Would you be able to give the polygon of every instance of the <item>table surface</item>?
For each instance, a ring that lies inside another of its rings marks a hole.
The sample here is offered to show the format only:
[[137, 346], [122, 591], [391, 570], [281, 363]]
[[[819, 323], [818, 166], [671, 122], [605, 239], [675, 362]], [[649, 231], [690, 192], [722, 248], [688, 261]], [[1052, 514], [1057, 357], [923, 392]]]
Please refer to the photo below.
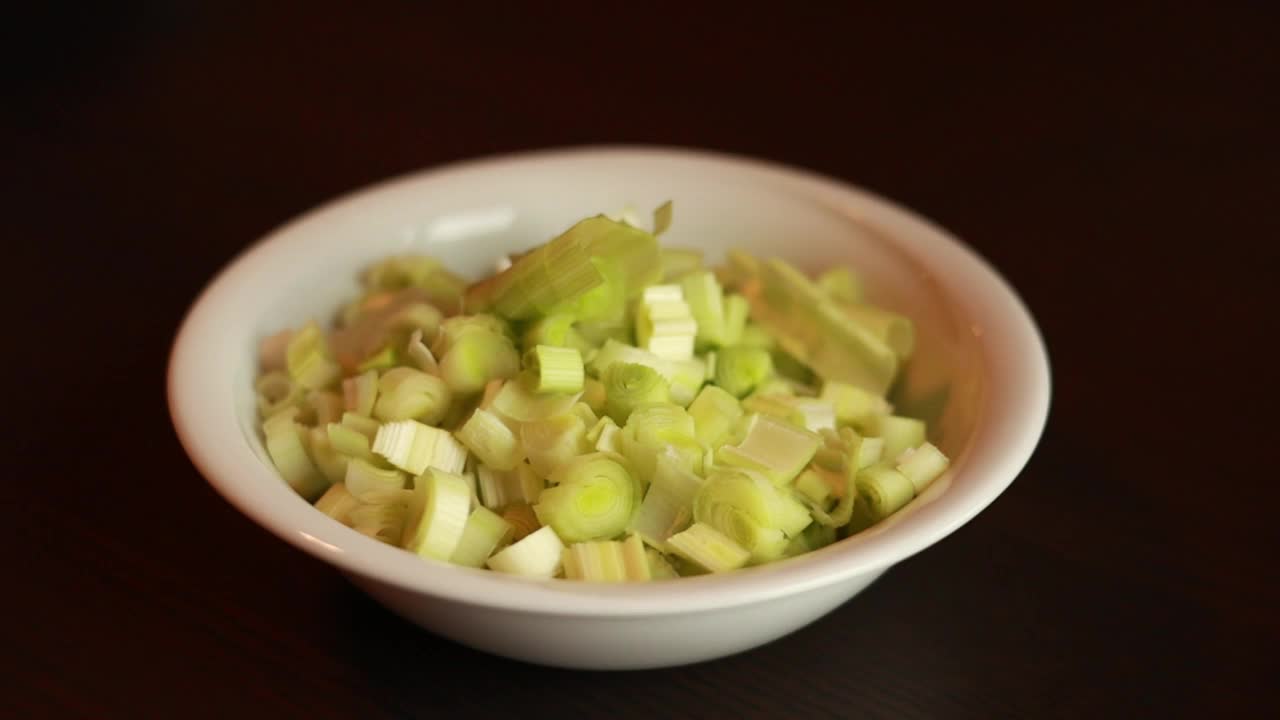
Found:
[[[7, 657], [0, 717], [333, 717], [502, 716], [989, 717], [1280, 716], [1272, 655], [1277, 643], [1275, 423], [1274, 302], [1265, 300], [1277, 278], [1276, 148], [1278, 65], [1265, 3], [1196, 11], [1145, 6], [1059, 13], [1040, 6], [985, 13], [964, 3], [945, 13], [847, 6], [831, 15], [794, 2], [783, 7], [538, 3], [519, 8], [407, 3], [147, 3], [75, 13], [55, 5], [13, 20], [2, 131], [8, 247], [18, 253], [7, 316], [17, 321], [6, 363], [11, 403], [5, 559], [12, 569], [1, 636]], [[364, 597], [329, 567], [276, 540], [217, 497], [184, 456], [169, 423], [162, 383], [172, 334], [200, 287], [240, 249], [295, 214], [367, 182], [457, 159], [529, 148], [608, 142], [674, 143], [751, 154], [832, 174], [901, 201], [965, 238], [1012, 282], [1039, 320], [1051, 354], [1055, 397], [1045, 437], [1018, 481], [980, 516], [812, 626], [750, 653], [681, 669], [616, 675], [537, 668], [477, 653], [413, 628]]]

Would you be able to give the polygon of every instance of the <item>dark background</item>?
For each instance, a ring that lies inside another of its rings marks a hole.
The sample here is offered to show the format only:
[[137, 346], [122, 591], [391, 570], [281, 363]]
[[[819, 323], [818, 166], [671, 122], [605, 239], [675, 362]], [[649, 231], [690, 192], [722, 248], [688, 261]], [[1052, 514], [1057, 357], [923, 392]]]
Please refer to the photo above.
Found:
[[[491, 3], [193, 3], [152, 3], [89, 9], [47, 4], [5, 17], [3, 151], [8, 393], [4, 621], [0, 623], [2, 717], [469, 717], [555, 713], [561, 717], [995, 717], [1276, 716], [1277, 582], [1275, 380], [1277, 193], [1277, 22], [1267, 3], [982, 8], [965, 2], [938, 9], [899, 3], [816, 11], [807, 4]], [[368, 182], [452, 160], [516, 149], [601, 142], [647, 142], [707, 147], [761, 156], [832, 174], [894, 198], [950, 228], [993, 262], [1025, 297], [1049, 345], [1055, 386], [1050, 422], [1037, 454], [1012, 488], [975, 520], [815, 625], [756, 651], [687, 669], [594, 675], [537, 668], [488, 657], [435, 638], [390, 616], [322, 564], [272, 538], [216, 497], [185, 458], [169, 425], [162, 386], [169, 344], [184, 311], [204, 283], [241, 248], [297, 213]]]

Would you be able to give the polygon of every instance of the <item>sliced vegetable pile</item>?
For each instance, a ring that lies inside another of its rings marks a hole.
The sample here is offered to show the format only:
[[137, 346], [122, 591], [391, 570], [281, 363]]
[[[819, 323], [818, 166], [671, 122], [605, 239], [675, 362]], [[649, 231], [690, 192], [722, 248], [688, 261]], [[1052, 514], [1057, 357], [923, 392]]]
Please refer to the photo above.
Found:
[[659, 247], [657, 237], [672, 220], [669, 203], [656, 211], [653, 233], [631, 219], [591, 216], [535, 250], [502, 261], [505, 269], [472, 285], [427, 256], [390, 257], [364, 271], [362, 295], [345, 307], [328, 333], [315, 322], [265, 339], [256, 387], [267, 451], [286, 482], [320, 511], [366, 535], [428, 558], [518, 575], [601, 581], [639, 581], [730, 570], [805, 553], [868, 527], [905, 506], [946, 470], [949, 461], [927, 438], [923, 421], [896, 415], [885, 396], [914, 346], [911, 320], [864, 302], [854, 273], [839, 267], [812, 279], [782, 260], [732, 253], [723, 267], [705, 268], [699, 251]]

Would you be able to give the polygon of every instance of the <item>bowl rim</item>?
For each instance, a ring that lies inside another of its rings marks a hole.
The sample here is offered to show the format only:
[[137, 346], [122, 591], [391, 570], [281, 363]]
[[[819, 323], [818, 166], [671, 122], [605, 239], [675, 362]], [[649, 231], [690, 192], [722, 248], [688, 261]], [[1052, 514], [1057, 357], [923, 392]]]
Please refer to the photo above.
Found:
[[[258, 238], [226, 263], [199, 293], [182, 320], [170, 350], [166, 386], [169, 413], [178, 438], [193, 464], [222, 498], [275, 536], [353, 576], [447, 600], [539, 614], [611, 617], [696, 612], [763, 601], [824, 586], [885, 569], [945, 538], [981, 512], [1012, 483], [1031, 457], [1047, 422], [1051, 393], [1050, 363], [1041, 334], [1023, 301], [1005, 279], [967, 244], [923, 216], [845, 180], [775, 161], [705, 149], [675, 146], [611, 144], [559, 147], [484, 156], [420, 169], [376, 182], [332, 198]], [[962, 465], [952, 469], [966, 478], [926, 505], [840, 543], [787, 560], [727, 573], [660, 582], [617, 585], [520, 578], [427, 560], [363, 536], [319, 513], [270, 473], [249, 446], [230, 448], [203, 430], [216, 415], [206, 407], [213, 396], [202, 378], [201, 337], [217, 331], [218, 310], [275, 245], [329, 214], [357, 205], [390, 189], [417, 183], [446, 182], [457, 174], [495, 172], [511, 166], [625, 161], [631, 159], [673, 164], [755, 180], [783, 190], [803, 193], [829, 207], [874, 214], [879, 225], [897, 230], [892, 240], [933, 258], [929, 265], [946, 265], [948, 277], [965, 279], [967, 316], [984, 319], [980, 332], [1000, 342], [979, 341], [982, 366], [988, 377], [985, 406]], [[294, 501], [262, 502], [284, 490]]]

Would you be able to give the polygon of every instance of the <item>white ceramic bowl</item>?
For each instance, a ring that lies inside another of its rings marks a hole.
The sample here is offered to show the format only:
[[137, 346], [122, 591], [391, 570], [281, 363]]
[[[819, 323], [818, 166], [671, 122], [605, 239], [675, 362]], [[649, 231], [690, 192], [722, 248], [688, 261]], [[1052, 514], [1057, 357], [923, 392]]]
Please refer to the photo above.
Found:
[[[829, 178], [740, 157], [663, 148], [582, 148], [485, 159], [413, 174], [338, 199], [282, 227], [247, 250], [217, 276], [192, 307], [174, 343], [169, 373], [169, 403], [177, 433], [196, 466], [229, 502], [283, 540], [333, 565], [386, 607], [426, 629], [484, 651], [537, 663], [591, 669], [647, 668], [702, 661], [749, 649], [798, 629], [843, 604], [894, 564], [937, 542], [972, 518], [1006, 488], [1029, 459], [1046, 422], [1051, 388], [1046, 352], [1032, 319], [1014, 292], [986, 263], [944, 231], [887, 201]], [[872, 529], [806, 556], [728, 574], [622, 586], [527, 580], [432, 562], [364, 537], [319, 513], [287, 487], [272, 469], [256, 431], [253, 391], [257, 341], [270, 332], [328, 314], [354, 291], [357, 268], [383, 255], [412, 249], [434, 254], [463, 274], [487, 274], [499, 253], [543, 242], [582, 217], [631, 205], [648, 209], [672, 198], [676, 220], [663, 242], [700, 246], [714, 259], [730, 246], [786, 258], [808, 270], [846, 262], [864, 274], [872, 299], [916, 319], [919, 345], [897, 398], [900, 409], [928, 418], [933, 440], [954, 460], [950, 471], [905, 509]]]

